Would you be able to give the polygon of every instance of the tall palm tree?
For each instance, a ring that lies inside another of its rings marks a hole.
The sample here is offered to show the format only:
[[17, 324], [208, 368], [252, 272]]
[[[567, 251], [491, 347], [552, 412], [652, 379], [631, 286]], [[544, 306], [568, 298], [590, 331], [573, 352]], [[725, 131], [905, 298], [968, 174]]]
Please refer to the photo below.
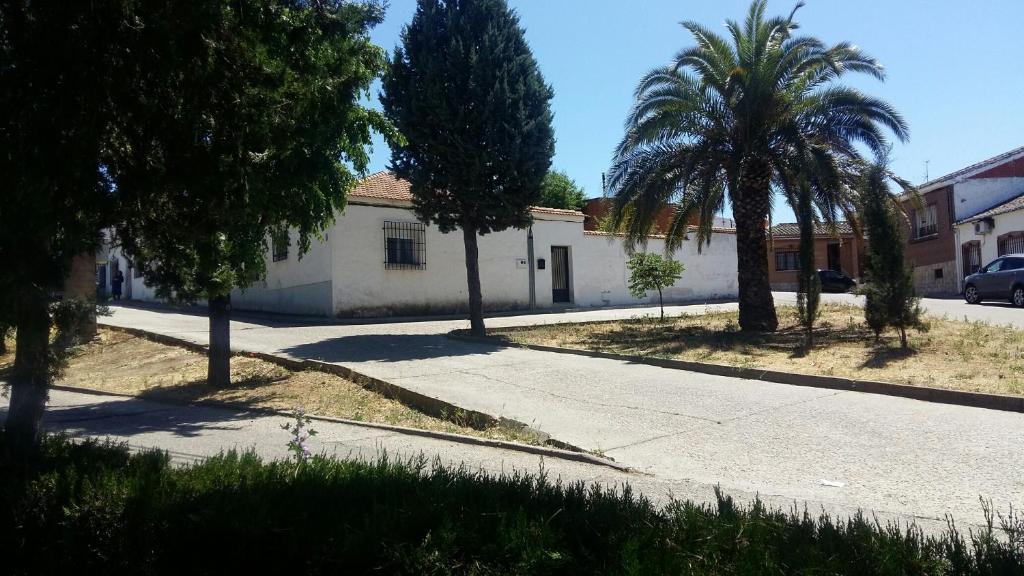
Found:
[[729, 203], [736, 223], [740, 325], [744, 331], [774, 331], [778, 325], [768, 279], [767, 226], [776, 190], [795, 207], [801, 185], [809, 182], [820, 219], [833, 224], [838, 214], [855, 217], [855, 195], [847, 185], [850, 168], [862, 164], [858, 143], [877, 153], [887, 148], [886, 131], [905, 141], [909, 130], [899, 113], [887, 103], [835, 82], [848, 72], [864, 73], [884, 80], [882, 65], [848, 42], [827, 46], [816, 38], [793, 35], [797, 25], [793, 18], [802, 2], [786, 17], [765, 18], [766, 0], [754, 0], [743, 25], [728, 20], [729, 40], [694, 22], [683, 22], [697, 44], [678, 53], [671, 65], [648, 72], [635, 91], [636, 101], [626, 123], [626, 134], [618, 147], [609, 176], [609, 192], [615, 199], [612, 224], [626, 231], [629, 243], [643, 242], [658, 212], [670, 203], [676, 206], [669, 234], [669, 247], [677, 247], [686, 237], [693, 219], [697, 218], [696, 237], [700, 244], [710, 241], [713, 218]]

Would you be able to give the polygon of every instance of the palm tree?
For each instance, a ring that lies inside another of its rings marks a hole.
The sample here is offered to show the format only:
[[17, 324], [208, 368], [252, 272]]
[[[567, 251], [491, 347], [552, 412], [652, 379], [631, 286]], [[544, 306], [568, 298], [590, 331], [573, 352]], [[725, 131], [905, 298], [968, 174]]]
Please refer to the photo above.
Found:
[[796, 6], [787, 18], [765, 18], [766, 0], [754, 0], [743, 25], [728, 20], [729, 40], [694, 22], [683, 22], [697, 44], [678, 53], [671, 65], [650, 71], [637, 87], [635, 105], [626, 122], [626, 134], [617, 148], [609, 178], [609, 192], [615, 200], [611, 223], [626, 232], [629, 244], [643, 243], [659, 210], [670, 203], [676, 206], [668, 235], [670, 249], [685, 240], [695, 217], [698, 246], [710, 241], [713, 218], [729, 203], [736, 223], [740, 325], [744, 331], [774, 331], [778, 323], [768, 280], [767, 232], [775, 191], [796, 207], [800, 186], [808, 182], [814, 193], [814, 202], [821, 219], [833, 225], [839, 213], [853, 220], [856, 212], [855, 194], [848, 185], [851, 167], [863, 165], [858, 143], [877, 153], [887, 148], [886, 130], [905, 141], [909, 130], [899, 113], [887, 103], [835, 82], [844, 74], [857, 71], [884, 80], [882, 65], [848, 42], [827, 46], [816, 38], [794, 35]]

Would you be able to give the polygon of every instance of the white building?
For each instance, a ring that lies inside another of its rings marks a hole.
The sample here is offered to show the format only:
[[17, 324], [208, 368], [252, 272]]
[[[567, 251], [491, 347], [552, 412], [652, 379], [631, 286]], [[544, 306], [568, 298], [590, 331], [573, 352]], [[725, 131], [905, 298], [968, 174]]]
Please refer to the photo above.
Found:
[[957, 255], [964, 277], [977, 272], [980, 267], [1005, 254], [1024, 253], [1024, 189], [1020, 195], [957, 223], [955, 230], [957, 242], [962, 248]]
[[[235, 309], [345, 317], [366, 317], [464, 312], [469, 307], [462, 232], [443, 234], [436, 227], [421, 224], [413, 213], [409, 184], [384, 171], [367, 177], [349, 196], [346, 209], [300, 259], [292, 236], [289, 242], [277, 241], [267, 255], [267, 277], [262, 283], [231, 294]], [[541, 309], [656, 303], [656, 292], [639, 301], [628, 294], [627, 254], [620, 238], [606, 233], [584, 231], [582, 212], [534, 207], [532, 228], [535, 307]], [[480, 272], [485, 310], [530, 309], [529, 231], [512, 229], [479, 237]], [[690, 239], [671, 256], [686, 266], [680, 282], [665, 291], [666, 303], [735, 297], [737, 269], [735, 233], [729, 229], [716, 229], [711, 243], [698, 254], [696, 242]], [[124, 271], [125, 278], [124, 299], [153, 300], [155, 295], [116, 247], [111, 250], [106, 269], [107, 287], [116, 267]], [[663, 254], [664, 239], [652, 236], [646, 250]]]

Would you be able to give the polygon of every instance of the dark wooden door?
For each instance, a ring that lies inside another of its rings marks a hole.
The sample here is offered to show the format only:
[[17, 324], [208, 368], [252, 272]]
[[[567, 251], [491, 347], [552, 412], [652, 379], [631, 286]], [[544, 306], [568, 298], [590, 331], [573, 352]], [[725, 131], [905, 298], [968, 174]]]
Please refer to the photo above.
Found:
[[551, 249], [551, 254], [552, 294], [553, 302], [558, 303], [567, 303], [571, 302], [569, 274], [569, 262], [568, 247], [560, 246], [553, 246]]
[[828, 269], [836, 271], [841, 271], [840, 254], [840, 244], [828, 244], [827, 249], [827, 259]]

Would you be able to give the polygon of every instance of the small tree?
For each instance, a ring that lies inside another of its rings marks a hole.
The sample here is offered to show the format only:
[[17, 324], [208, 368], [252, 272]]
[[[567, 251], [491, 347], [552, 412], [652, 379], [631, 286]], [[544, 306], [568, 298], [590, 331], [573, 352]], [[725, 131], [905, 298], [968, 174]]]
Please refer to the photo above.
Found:
[[630, 273], [629, 288], [632, 295], [637, 298], [644, 298], [650, 290], [657, 290], [659, 296], [660, 318], [664, 320], [663, 288], [673, 285], [681, 276], [684, 269], [683, 263], [670, 259], [663, 258], [659, 255], [651, 253], [637, 253], [632, 256], [627, 264]]
[[541, 184], [541, 195], [537, 205], [545, 207], [572, 210], [582, 210], [585, 196], [584, 190], [564, 172], [558, 171], [551, 171], [544, 178]]
[[264, 274], [269, 236], [281, 227], [297, 230], [300, 255], [345, 204], [346, 196], [367, 164], [372, 129], [387, 131], [384, 116], [359, 104], [373, 80], [384, 70], [385, 52], [369, 42], [369, 30], [383, 18], [379, 4], [331, 0], [283, 3], [271, 0], [242, 0], [238, 2], [205, 2], [185, 7], [175, 2], [141, 2], [132, 40], [138, 60], [131, 88], [134, 106], [119, 115], [118, 140], [110, 163], [123, 213], [118, 228], [119, 240], [160, 296], [187, 301], [207, 299], [210, 325], [208, 383], [221, 387], [230, 383], [230, 293], [235, 288], [245, 288]]
[[402, 45], [396, 48], [384, 81], [381, 99], [384, 110], [406, 141], [406, 145], [392, 147], [392, 168], [396, 175], [410, 182], [416, 213], [423, 222], [435, 223], [443, 233], [462, 229], [465, 251], [471, 331], [475, 335], [485, 334], [477, 245], [479, 235], [511, 228], [525, 228], [532, 222], [529, 207], [539, 200], [542, 180], [548, 172], [554, 149], [551, 108], [552, 89], [545, 83], [516, 16], [503, 0], [419, 0], [413, 20], [402, 32]]
[[805, 344], [808, 349], [814, 345], [813, 331], [819, 308], [821, 287], [815, 264], [815, 219], [811, 187], [805, 182], [799, 187], [798, 210], [797, 215], [800, 227], [800, 238], [797, 303], [800, 322], [805, 331]]
[[869, 239], [866, 257], [866, 268], [868, 283], [862, 291], [866, 297], [865, 308], [865, 320], [875, 333], [876, 341], [884, 329], [890, 326], [898, 331], [902, 349], [908, 348], [907, 331], [910, 327], [924, 332], [928, 326], [923, 322], [919, 299], [915, 294], [911, 270], [904, 262], [904, 244], [903, 229], [896, 197], [890, 192], [888, 181], [891, 177], [887, 167], [887, 159], [883, 154], [874, 163], [867, 165], [861, 182], [862, 218]]

